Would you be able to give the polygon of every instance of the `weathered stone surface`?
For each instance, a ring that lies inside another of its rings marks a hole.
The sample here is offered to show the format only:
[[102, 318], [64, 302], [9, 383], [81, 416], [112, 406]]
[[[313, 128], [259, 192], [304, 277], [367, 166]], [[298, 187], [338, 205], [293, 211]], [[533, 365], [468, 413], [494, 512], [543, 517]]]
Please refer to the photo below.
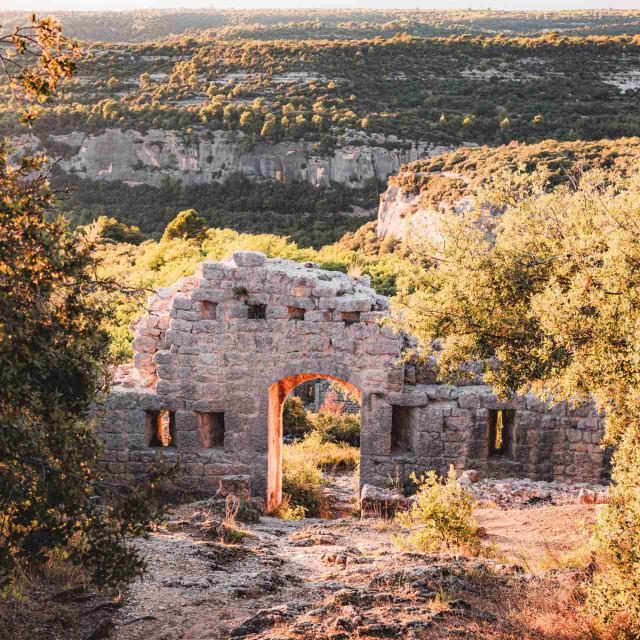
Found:
[[[281, 437], [281, 407], [287, 394], [298, 384], [317, 377], [341, 381], [362, 401], [361, 484], [370, 485], [362, 495], [364, 508], [396, 509], [402, 500], [379, 490], [393, 476], [405, 481], [411, 472], [475, 469], [482, 476], [525, 476], [535, 479], [598, 482], [606, 476], [606, 459], [599, 445], [603, 421], [589, 408], [550, 407], [529, 397], [499, 402], [489, 387], [480, 384], [461, 387], [423, 383], [415, 364], [409, 373], [403, 359], [403, 349], [415, 343], [381, 323], [389, 314], [387, 300], [368, 287], [366, 280], [281, 259], [268, 259], [264, 253], [243, 251], [224, 261], [201, 263], [194, 276], [180, 279], [173, 287], [161, 289], [150, 300], [149, 314], [134, 323], [133, 364], [118, 368], [116, 383], [100, 416], [108, 472], [123, 481], [140, 471], [140, 465], [158, 457], [181, 461], [184, 478], [193, 488], [219, 494], [263, 495], [271, 485], [271, 505], [278, 496], [278, 477], [281, 461], [274, 443]], [[491, 454], [489, 443], [490, 425], [499, 411], [514, 411], [502, 452]], [[152, 447], [150, 438], [160, 415], [171, 435], [169, 447]], [[200, 429], [221, 429], [218, 439]], [[466, 485], [472, 482], [469, 470], [462, 478]]]
[[146, 131], [107, 129], [97, 134], [81, 135], [77, 132], [51, 137], [56, 143], [66, 145], [71, 151], [59, 164], [62, 170], [94, 180], [122, 181], [128, 184], [146, 184], [159, 187], [167, 177], [191, 185], [205, 184], [224, 180], [235, 173], [241, 173], [250, 178], [259, 179], [306, 181], [315, 186], [323, 186], [336, 182], [362, 188], [371, 179], [383, 180], [400, 169], [400, 165], [444, 150], [424, 142], [412, 143], [408, 149], [406, 144], [391, 136], [386, 145], [380, 147], [380, 141], [369, 140], [369, 144], [351, 145], [347, 143], [337, 148], [329, 155], [319, 156], [313, 148], [313, 143], [300, 141], [254, 146], [247, 151], [243, 132], [207, 131], [194, 127], [190, 142], [186, 142], [179, 131], [152, 129]]
[[387, 517], [393, 516], [396, 512], [401, 511], [407, 508], [409, 504], [409, 500], [403, 496], [399, 490], [390, 490], [367, 484], [362, 486], [360, 500], [362, 514], [366, 516]]

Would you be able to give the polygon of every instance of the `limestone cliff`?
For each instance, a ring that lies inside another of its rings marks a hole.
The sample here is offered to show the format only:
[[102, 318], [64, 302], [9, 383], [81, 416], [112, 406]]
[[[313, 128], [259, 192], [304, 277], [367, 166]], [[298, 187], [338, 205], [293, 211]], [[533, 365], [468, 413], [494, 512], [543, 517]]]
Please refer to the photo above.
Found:
[[441, 212], [448, 208], [459, 212], [470, 209], [472, 205], [472, 198], [468, 196], [456, 199], [452, 202], [446, 198], [435, 203], [421, 193], [405, 193], [399, 185], [390, 183], [387, 189], [381, 196], [378, 212], [377, 233], [380, 238], [393, 237], [403, 240], [411, 231], [410, 225], [418, 225], [432, 237], [438, 236], [438, 220]]
[[121, 181], [131, 185], [142, 184], [158, 186], [167, 178], [180, 181], [187, 186], [222, 181], [236, 171], [254, 179], [306, 181], [315, 186], [323, 186], [335, 182], [354, 187], [363, 187], [370, 178], [384, 180], [390, 175], [398, 172], [401, 164], [432, 155], [440, 150], [423, 143], [407, 144], [392, 137], [378, 136], [367, 143], [342, 144], [329, 155], [316, 155], [312, 144], [303, 141], [251, 146], [242, 132], [194, 132], [188, 135], [175, 131], [152, 129], [144, 133], [133, 130], [108, 129], [93, 136], [78, 132], [50, 137], [57, 145], [65, 145], [69, 150], [59, 165], [64, 171], [74, 173], [81, 177], [96, 180]]

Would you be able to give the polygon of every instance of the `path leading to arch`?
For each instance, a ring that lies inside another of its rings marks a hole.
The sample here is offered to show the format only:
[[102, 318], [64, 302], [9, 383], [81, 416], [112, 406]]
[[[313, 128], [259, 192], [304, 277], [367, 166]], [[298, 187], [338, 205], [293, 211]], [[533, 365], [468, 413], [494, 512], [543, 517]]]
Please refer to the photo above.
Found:
[[[568, 587], [557, 577], [533, 577], [523, 574], [509, 562], [445, 557], [402, 552], [392, 543], [393, 528], [388, 522], [347, 518], [329, 521], [309, 520], [286, 522], [264, 516], [258, 523], [243, 525], [248, 536], [236, 543], [220, 544], [218, 522], [211, 501], [177, 508], [167, 526], [139, 544], [149, 559], [149, 571], [144, 581], [133, 586], [115, 620], [114, 640], [219, 640], [234, 638], [282, 640], [292, 638], [309, 640], [394, 637], [418, 640], [425, 638], [558, 638], [557, 621], [552, 632], [536, 626], [543, 597], [550, 617], [561, 621]], [[507, 551], [529, 547], [536, 554], [544, 547], [545, 525], [554, 521], [553, 543], [568, 549], [585, 539], [576, 523], [593, 518], [593, 506], [570, 505], [516, 510], [486, 509], [478, 513], [490, 540]]]

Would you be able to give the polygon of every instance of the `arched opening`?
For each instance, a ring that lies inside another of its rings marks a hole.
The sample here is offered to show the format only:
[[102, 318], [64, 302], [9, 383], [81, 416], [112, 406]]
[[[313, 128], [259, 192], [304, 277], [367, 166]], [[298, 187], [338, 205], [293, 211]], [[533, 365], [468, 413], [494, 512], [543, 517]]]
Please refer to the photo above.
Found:
[[[269, 388], [268, 444], [267, 508], [272, 511], [282, 502], [283, 496], [282, 486], [283, 474], [283, 414], [286, 400], [295, 389], [304, 383], [324, 380], [337, 382], [361, 406], [362, 394], [360, 390], [352, 384], [335, 376], [317, 373], [307, 373], [286, 377], [272, 384]], [[318, 411], [323, 403], [314, 384], [313, 391], [313, 405]]]

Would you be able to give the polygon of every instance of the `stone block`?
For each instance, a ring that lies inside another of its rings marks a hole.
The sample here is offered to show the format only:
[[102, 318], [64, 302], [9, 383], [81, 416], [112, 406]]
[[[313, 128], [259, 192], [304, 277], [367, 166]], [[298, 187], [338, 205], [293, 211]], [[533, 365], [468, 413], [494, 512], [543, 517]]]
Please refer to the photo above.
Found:
[[371, 310], [372, 305], [372, 301], [369, 296], [358, 294], [347, 295], [336, 298], [335, 308], [337, 311], [354, 312], [367, 312]]
[[233, 253], [233, 260], [238, 267], [259, 267], [265, 264], [267, 257], [265, 253], [253, 251], [241, 251]]
[[224, 268], [222, 264], [218, 262], [211, 262], [207, 261], [202, 263], [202, 272], [205, 279], [218, 281], [224, 278], [225, 276]]

